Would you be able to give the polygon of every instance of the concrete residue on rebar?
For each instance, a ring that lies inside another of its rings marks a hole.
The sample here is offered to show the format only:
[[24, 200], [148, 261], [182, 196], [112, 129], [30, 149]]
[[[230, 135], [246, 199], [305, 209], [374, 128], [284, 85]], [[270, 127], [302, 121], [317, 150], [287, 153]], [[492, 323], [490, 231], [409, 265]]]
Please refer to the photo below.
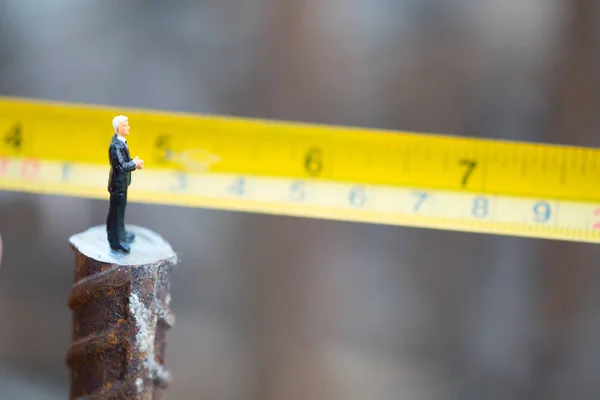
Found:
[[[155, 334], [157, 319], [156, 313], [144, 305], [144, 304], [139, 298], [137, 294], [132, 291], [130, 295], [129, 304], [131, 314], [137, 328], [136, 341], [137, 348], [143, 360], [143, 365], [150, 374], [153, 380], [159, 366], [156, 362], [154, 350]], [[138, 379], [135, 384], [140, 392], [143, 388]]]
[[135, 382], [138, 393], [141, 393], [143, 390], [143, 379], [141, 378], [137, 378]]

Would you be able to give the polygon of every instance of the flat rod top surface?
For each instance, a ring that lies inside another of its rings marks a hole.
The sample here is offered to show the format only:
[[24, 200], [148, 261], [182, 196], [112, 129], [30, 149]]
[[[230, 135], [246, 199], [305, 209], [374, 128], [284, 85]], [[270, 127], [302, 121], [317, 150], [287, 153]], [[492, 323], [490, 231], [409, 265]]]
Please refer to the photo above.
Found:
[[133, 225], [127, 225], [126, 230], [132, 232], [136, 235], [135, 239], [131, 244], [131, 252], [127, 254], [115, 251], [110, 248], [105, 225], [98, 225], [70, 237], [69, 241], [73, 249], [87, 257], [103, 263], [122, 265], [136, 265], [153, 264], [165, 260], [169, 260], [176, 264], [177, 260], [177, 255], [173, 250], [169, 243], [158, 234], [146, 228]]

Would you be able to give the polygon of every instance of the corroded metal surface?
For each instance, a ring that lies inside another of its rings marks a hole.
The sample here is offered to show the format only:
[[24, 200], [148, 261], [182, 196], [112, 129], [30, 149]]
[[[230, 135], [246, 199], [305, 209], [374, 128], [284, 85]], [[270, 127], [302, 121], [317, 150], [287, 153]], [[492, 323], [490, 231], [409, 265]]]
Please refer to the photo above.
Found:
[[152, 231], [140, 227], [128, 226], [128, 230], [136, 234], [131, 253], [124, 255], [111, 250], [106, 239], [105, 226], [97, 226], [70, 238], [70, 244], [75, 253], [75, 271], [74, 282], [68, 302], [73, 314], [73, 337], [66, 358], [71, 374], [70, 399], [160, 399], [171, 378], [165, 364], [166, 331], [174, 325], [174, 316], [169, 308], [170, 298], [170, 271], [178, 261], [177, 256], [166, 241]]

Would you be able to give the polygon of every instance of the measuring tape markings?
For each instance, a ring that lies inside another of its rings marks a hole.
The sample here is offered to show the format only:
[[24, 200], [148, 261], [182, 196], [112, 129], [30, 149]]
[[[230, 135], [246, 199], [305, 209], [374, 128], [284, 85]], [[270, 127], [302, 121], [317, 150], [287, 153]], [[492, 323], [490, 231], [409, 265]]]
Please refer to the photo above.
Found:
[[128, 140], [133, 151], [146, 161], [146, 170], [134, 174], [134, 188], [129, 195], [131, 199], [162, 203], [267, 212], [270, 204], [284, 214], [417, 226], [587, 241], [597, 241], [596, 204], [600, 198], [598, 159], [600, 153], [594, 149], [475, 139], [411, 133], [400, 133], [228, 118], [202, 117], [189, 115], [61, 104], [0, 98], [0, 134], [5, 132], [0, 148], [0, 187], [13, 190], [43, 191], [106, 199], [107, 155], [110, 132], [107, 127], [115, 113], [124, 113], [130, 117], [133, 133]]
[[[223, 209], [384, 224], [427, 227], [431, 228], [532, 237], [542, 237], [600, 243], [600, 208], [591, 203], [579, 202], [535, 200], [515, 197], [430, 190], [426, 191], [412, 188], [277, 178], [218, 173], [191, 174], [174, 172], [170, 170], [136, 171], [130, 198], [142, 202], [205, 207]], [[0, 163], [0, 186], [6, 189], [46, 193], [55, 193], [102, 199], [109, 197], [105, 188], [97, 183], [106, 181], [108, 167], [91, 164], [70, 164], [62, 162], [11, 158]]]
[[[200, 149], [219, 157], [220, 161], [212, 167], [211, 171], [292, 178], [319, 178], [328, 180], [468, 191], [538, 197], [596, 201], [600, 200], [600, 188], [589, 184], [600, 179], [598, 164], [599, 150], [573, 147], [498, 141], [401, 132], [395, 133], [380, 131], [237, 119], [164, 114], [124, 110], [130, 117], [133, 135], [129, 139], [133, 152], [145, 160], [148, 168], [183, 169], [167, 157], [170, 152]], [[50, 160], [66, 160], [106, 164], [107, 143], [111, 137], [106, 123], [120, 110], [112, 109], [49, 105], [44, 103], [0, 99], [0, 128], [7, 133], [0, 155], [27, 156]], [[20, 150], [16, 153], [14, 135], [20, 131]]]

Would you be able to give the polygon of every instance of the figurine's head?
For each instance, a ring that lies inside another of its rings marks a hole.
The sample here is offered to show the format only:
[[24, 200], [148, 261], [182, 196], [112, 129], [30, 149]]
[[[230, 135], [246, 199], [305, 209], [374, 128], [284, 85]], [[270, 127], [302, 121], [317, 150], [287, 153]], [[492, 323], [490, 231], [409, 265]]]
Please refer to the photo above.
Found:
[[130, 128], [129, 126], [128, 117], [127, 117], [123, 115], [117, 115], [119, 116], [114, 117], [112, 122], [115, 133], [116, 133], [121, 136], [125, 137], [130, 134], [129, 133]]

